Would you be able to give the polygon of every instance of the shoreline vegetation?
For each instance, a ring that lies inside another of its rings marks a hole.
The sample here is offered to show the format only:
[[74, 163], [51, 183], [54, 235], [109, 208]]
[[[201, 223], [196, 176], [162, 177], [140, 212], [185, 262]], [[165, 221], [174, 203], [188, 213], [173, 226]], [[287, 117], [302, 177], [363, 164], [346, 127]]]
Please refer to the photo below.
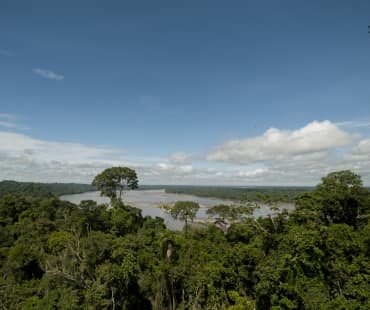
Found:
[[170, 186], [165, 188], [166, 193], [187, 194], [202, 197], [208, 197], [217, 198], [234, 201], [250, 201], [266, 203], [289, 203], [293, 202], [298, 195], [314, 190], [314, 187], [282, 187], [278, 186], [274, 187], [270, 186], [262, 187], [246, 187], [202, 186]]

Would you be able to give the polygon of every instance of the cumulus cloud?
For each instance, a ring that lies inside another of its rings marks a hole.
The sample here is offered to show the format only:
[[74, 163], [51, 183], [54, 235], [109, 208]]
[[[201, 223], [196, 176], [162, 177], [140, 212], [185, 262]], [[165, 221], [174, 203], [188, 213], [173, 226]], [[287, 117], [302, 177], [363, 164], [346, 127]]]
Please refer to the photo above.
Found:
[[60, 74], [56, 73], [52, 71], [38, 68], [34, 68], [32, 71], [36, 74], [42, 77], [47, 79], [52, 80], [60, 81], [64, 79], [64, 76]]
[[22, 181], [61, 182], [77, 182], [90, 183], [95, 175], [106, 168], [113, 166], [128, 166], [134, 168], [138, 172], [141, 182], [158, 184], [189, 182], [194, 172], [192, 165], [178, 165], [167, 162], [155, 162], [151, 157], [146, 160], [142, 157], [137, 160], [133, 159], [122, 159], [122, 151], [117, 149], [106, 147], [92, 146], [76, 143], [49, 141], [39, 139], [35, 139], [26, 135], [12, 132], [0, 131], [0, 179], [10, 179]]
[[[0, 130], [0, 179], [13, 179], [21, 181], [59, 182], [77, 182], [90, 183], [95, 175], [108, 167], [121, 165], [131, 167], [137, 171], [141, 184], [192, 184], [215, 185], [316, 185], [323, 176], [332, 171], [350, 169], [362, 176], [366, 185], [370, 184], [370, 139], [358, 136], [342, 130], [328, 120], [323, 122], [313, 122], [300, 129], [294, 130], [269, 129], [264, 134], [252, 138], [236, 140], [217, 147], [208, 154], [209, 161], [181, 152], [174, 153], [168, 158], [128, 156], [119, 149], [75, 143], [42, 140], [18, 133]], [[4, 120], [11, 120], [12, 116], [7, 117], [3, 115]]]
[[261, 161], [277, 160], [292, 156], [311, 154], [328, 151], [335, 148], [347, 146], [352, 144], [358, 136], [345, 132], [329, 121], [313, 121], [305, 126], [295, 130], [282, 130], [275, 128], [268, 129], [263, 135], [252, 138], [232, 140], [215, 148], [207, 155], [207, 159], [213, 161], [228, 162], [242, 164], [246, 164]]
[[370, 158], [370, 139], [363, 139], [365, 140], [361, 140], [354, 148], [351, 153], [351, 156], [355, 157], [355, 158], [360, 160], [362, 159], [369, 160]]
[[56, 161], [69, 162], [74, 162], [72, 163], [91, 161], [95, 159], [100, 159], [112, 153], [115, 150], [103, 148], [87, 146], [82, 144], [61, 142], [47, 141], [35, 139], [22, 134], [11, 132], [0, 132], [0, 152], [15, 156], [31, 156], [34, 160], [42, 162]]
[[103, 168], [117, 164], [119, 162], [108, 159], [119, 151], [111, 148], [82, 145], [84, 144], [41, 140], [17, 133], [0, 131], [0, 155], [1, 159], [0, 170], [0, 179], [36, 180], [39, 181], [55, 181], [64, 182], [81, 180], [85, 179], [86, 173], [90, 175], [94, 175]]
[[[255, 137], [230, 141], [222, 145], [216, 147], [208, 153], [206, 158], [213, 163], [221, 162], [225, 165], [234, 165], [239, 172], [235, 174], [222, 172], [222, 176], [236, 183], [239, 176], [239, 184], [243, 183], [257, 185], [313, 185], [318, 183], [323, 176], [330, 172], [335, 171], [349, 169], [354, 171], [362, 176], [365, 184], [370, 184], [370, 139], [343, 130], [341, 125], [326, 121], [314, 121], [297, 130], [284, 130], [273, 128], [269, 129], [262, 135]], [[244, 169], [252, 166], [257, 163], [262, 164], [262, 168], [257, 169], [254, 173]], [[351, 128], [365, 127], [363, 123], [352, 122]]]
[[369, 176], [370, 178], [370, 139], [363, 139], [348, 153], [344, 155], [344, 162], [353, 169], [365, 176]]

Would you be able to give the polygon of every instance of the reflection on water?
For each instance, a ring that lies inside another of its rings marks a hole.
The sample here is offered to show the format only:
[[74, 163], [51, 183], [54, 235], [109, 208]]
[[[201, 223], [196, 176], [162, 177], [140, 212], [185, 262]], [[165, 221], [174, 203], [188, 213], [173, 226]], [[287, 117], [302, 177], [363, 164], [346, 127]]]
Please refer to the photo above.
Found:
[[[207, 218], [206, 210], [210, 207], [220, 204], [231, 204], [231, 201], [215, 198], [199, 197], [191, 195], [167, 193], [163, 190], [139, 190], [137, 191], [130, 191], [126, 192], [123, 198], [125, 204], [140, 208], [143, 216], [160, 217], [164, 218], [166, 226], [170, 229], [179, 229], [183, 226], [182, 222], [174, 220], [161, 209], [158, 206], [165, 203], [173, 203], [177, 201], [193, 201], [199, 203], [200, 207], [196, 217], [199, 219], [203, 219]], [[69, 201], [78, 205], [83, 200], [93, 200], [99, 203], [108, 203], [110, 199], [100, 196], [100, 192], [96, 191], [97, 192], [88, 192], [80, 194], [66, 195], [60, 197], [61, 199]], [[261, 216], [265, 216], [271, 213], [269, 207], [262, 204], [260, 208], [255, 210], [254, 216], [257, 218]], [[294, 208], [294, 204], [284, 204], [280, 206], [289, 210]]]

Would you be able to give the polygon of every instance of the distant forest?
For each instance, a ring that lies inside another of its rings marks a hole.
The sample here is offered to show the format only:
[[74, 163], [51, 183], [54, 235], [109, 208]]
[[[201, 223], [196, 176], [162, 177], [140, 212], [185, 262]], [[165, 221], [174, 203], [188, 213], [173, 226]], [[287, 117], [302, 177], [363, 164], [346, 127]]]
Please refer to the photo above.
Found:
[[[194, 186], [172, 185], [140, 185], [138, 190], [147, 190], [164, 189], [166, 193], [187, 194], [202, 197], [210, 197], [228, 200], [237, 201], [276, 202], [293, 202], [298, 195], [313, 190], [313, 187], [239, 187], [217, 186]], [[75, 194], [98, 190], [90, 184], [68, 183], [47, 183], [21, 182], [6, 180], [0, 182], [0, 196], [7, 194], [14, 194], [23, 196], [42, 197], [58, 197], [62, 195]]]
[[166, 186], [164, 190], [168, 193], [188, 194], [203, 197], [211, 197], [229, 200], [234, 200], [241, 201], [245, 200], [259, 202], [294, 202], [295, 198], [300, 194], [313, 190], [313, 187], [241, 187], [209, 186]]
[[70, 194], [74, 194], [97, 190], [91, 185], [87, 184], [65, 183], [43, 183], [25, 182], [21, 182], [11, 181], [6, 180], [0, 182], [0, 196], [7, 194], [14, 194], [18, 196], [46, 197], [58, 197], [62, 195]]
[[[315, 187], [301, 186], [253, 186], [249, 187], [215, 186], [170, 185], [140, 185], [138, 190], [155, 190], [164, 189], [166, 193], [194, 195], [194, 196], [216, 198], [234, 201], [250, 201], [266, 203], [293, 203], [299, 195], [312, 191]], [[70, 194], [77, 194], [97, 190], [93, 185], [76, 183], [47, 183], [21, 182], [6, 180], [0, 182], [0, 196], [7, 194], [14, 194], [23, 196], [42, 197], [57, 197]]]

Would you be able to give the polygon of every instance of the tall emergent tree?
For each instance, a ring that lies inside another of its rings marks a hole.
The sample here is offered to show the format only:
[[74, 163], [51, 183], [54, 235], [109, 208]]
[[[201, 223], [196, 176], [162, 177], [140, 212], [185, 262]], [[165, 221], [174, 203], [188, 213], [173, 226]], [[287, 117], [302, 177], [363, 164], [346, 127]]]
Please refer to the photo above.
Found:
[[331, 172], [325, 177], [322, 178], [322, 182], [318, 185], [315, 192], [319, 195], [321, 204], [322, 205], [321, 210], [327, 221], [334, 223], [345, 223], [348, 225], [355, 227], [361, 222], [363, 215], [369, 212], [369, 191], [364, 187], [360, 176], [348, 170]]
[[92, 183], [97, 189], [101, 191], [101, 195], [109, 197], [112, 201], [117, 200], [121, 201], [123, 192], [127, 190], [134, 189], [138, 188], [138, 180], [137, 176], [136, 171], [127, 167], [112, 167], [106, 169], [95, 177]]

